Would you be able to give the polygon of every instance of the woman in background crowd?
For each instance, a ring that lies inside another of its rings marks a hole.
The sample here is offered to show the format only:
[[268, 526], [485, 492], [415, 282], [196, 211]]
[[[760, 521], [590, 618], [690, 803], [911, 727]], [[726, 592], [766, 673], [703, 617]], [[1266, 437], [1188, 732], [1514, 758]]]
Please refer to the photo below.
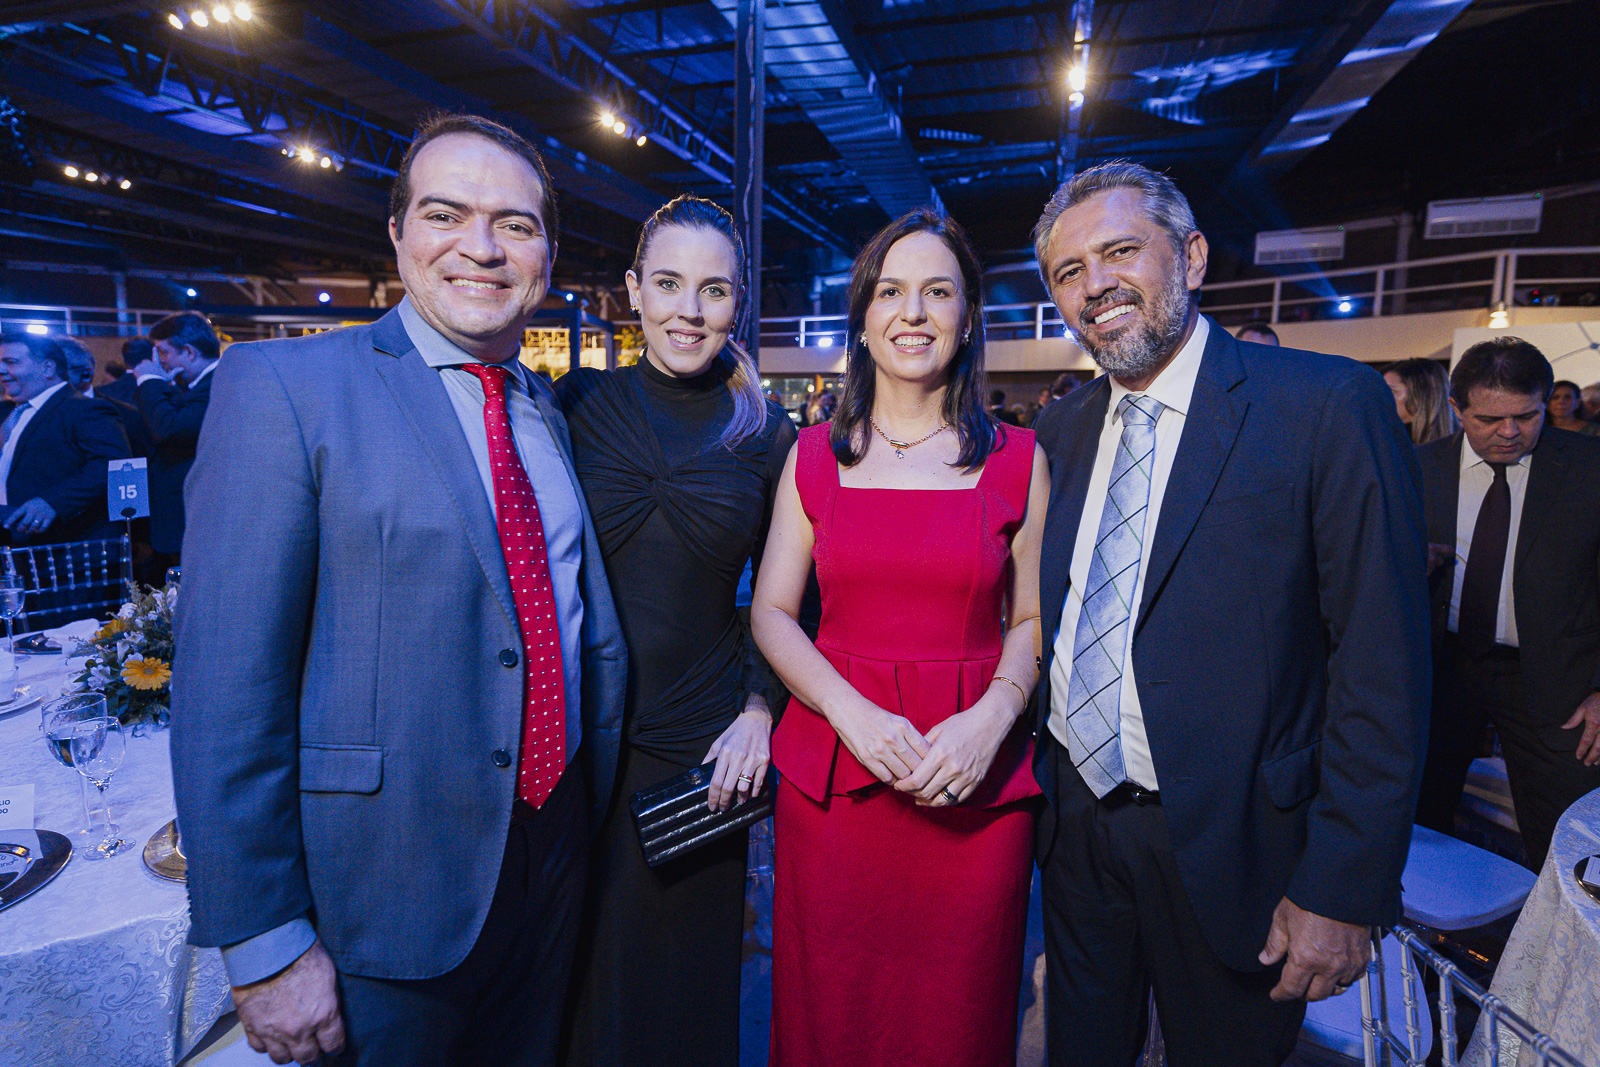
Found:
[[[1039, 548], [1050, 475], [1030, 431], [999, 425], [985, 410], [981, 273], [971, 248], [957, 224], [925, 209], [899, 219], [877, 235], [856, 258], [850, 288], [849, 349], [843, 393], [832, 424], [804, 429], [784, 470], [752, 613], [752, 627], [767, 659], [794, 694], [772, 745], [778, 770], [771, 1057], [773, 1067], [911, 1063], [924, 1067], [997, 1067], [1015, 1062], [1017, 1007], [1029, 885], [1035, 785], [1024, 707], [1037, 678]], [[813, 561], [823, 604], [815, 645], [796, 621]]]
[[1547, 423], [1561, 429], [1584, 434], [1600, 436], [1600, 424], [1587, 421], [1582, 416], [1582, 399], [1580, 387], [1573, 382], [1562, 380], [1555, 383], [1547, 405]]
[[1443, 365], [1431, 359], [1413, 358], [1393, 364], [1383, 374], [1394, 395], [1398, 417], [1408, 429], [1414, 444], [1421, 445], [1450, 435], [1459, 428], [1459, 422], [1449, 403], [1449, 376]]
[[575, 464], [594, 521], [630, 656], [630, 676], [616, 791], [592, 853], [590, 899], [572, 984], [575, 1001], [565, 1062], [579, 1067], [624, 1065], [737, 1067], [747, 833], [730, 834], [653, 869], [646, 865], [628, 805], [630, 795], [714, 759], [710, 806], [723, 809], [758, 792], [767, 769], [771, 720], [764, 691], [766, 675], [734, 606], [742, 570], [764, 537], [773, 490], [796, 432], [783, 409], [763, 397], [755, 363], [733, 338], [742, 319], [744, 251], [728, 212], [708, 200], [683, 196], [660, 208], [644, 225], [626, 283], [645, 336], [645, 354], [636, 365], [613, 372], [578, 370], [559, 379], [555, 387], [570, 425]]

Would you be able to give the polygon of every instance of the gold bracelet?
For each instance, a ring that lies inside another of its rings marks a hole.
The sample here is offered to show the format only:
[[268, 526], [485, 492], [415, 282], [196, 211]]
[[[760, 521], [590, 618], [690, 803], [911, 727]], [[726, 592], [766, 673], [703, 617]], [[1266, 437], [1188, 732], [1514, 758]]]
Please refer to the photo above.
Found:
[[1014, 681], [1004, 676], [996, 674], [991, 680], [991, 685], [996, 681], [1000, 681], [1009, 684], [1018, 691], [1024, 702], [1025, 705], [1029, 699], [1026, 692]]

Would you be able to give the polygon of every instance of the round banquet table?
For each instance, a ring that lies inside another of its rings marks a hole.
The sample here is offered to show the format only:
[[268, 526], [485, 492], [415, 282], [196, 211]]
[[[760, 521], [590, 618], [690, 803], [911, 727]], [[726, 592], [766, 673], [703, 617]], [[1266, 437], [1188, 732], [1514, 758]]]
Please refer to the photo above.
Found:
[[[133, 847], [105, 861], [89, 861], [75, 855], [53, 881], [0, 913], [0, 1067], [89, 1065], [170, 1066], [232, 1003], [219, 951], [187, 946], [189, 923], [185, 886], [156, 877], [142, 862], [143, 845], [174, 815], [168, 733], [146, 727], [128, 741], [126, 759], [106, 790], [116, 822]], [[35, 784], [35, 827], [68, 834], [82, 828], [83, 810], [76, 772], [54, 761], [42, 740], [39, 705], [0, 715], [0, 785]], [[60, 694], [68, 673], [65, 655], [18, 657], [20, 683], [49, 698]]]
[[[1600, 789], [1580, 799], [1560, 818], [1546, 863], [1511, 935], [1489, 991], [1583, 1064], [1600, 1064], [1600, 934], [1600, 902], [1590, 897], [1576, 882], [1575, 867], [1582, 858], [1600, 853], [1600, 793]], [[1539, 1058], [1504, 1027], [1499, 1028], [1499, 1063], [1505, 1067], [1531, 1067]], [[1490, 1063], [1487, 1018], [1481, 1019], [1461, 1064], [1476, 1067]], [[1591, 881], [1600, 878], [1599, 860], [1588, 874]]]

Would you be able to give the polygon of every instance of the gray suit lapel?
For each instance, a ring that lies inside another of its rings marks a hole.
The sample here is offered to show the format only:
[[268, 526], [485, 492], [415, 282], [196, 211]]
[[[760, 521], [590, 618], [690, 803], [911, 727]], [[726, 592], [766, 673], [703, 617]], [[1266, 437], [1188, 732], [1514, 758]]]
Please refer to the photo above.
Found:
[[411, 343], [396, 312], [389, 313], [374, 326], [376, 370], [414, 432], [423, 451], [439, 473], [445, 491], [460, 516], [465, 534], [500, 605], [514, 626], [518, 625], [511, 587], [498, 532], [489, 503], [481, 489], [476, 465], [437, 370], [428, 367]]

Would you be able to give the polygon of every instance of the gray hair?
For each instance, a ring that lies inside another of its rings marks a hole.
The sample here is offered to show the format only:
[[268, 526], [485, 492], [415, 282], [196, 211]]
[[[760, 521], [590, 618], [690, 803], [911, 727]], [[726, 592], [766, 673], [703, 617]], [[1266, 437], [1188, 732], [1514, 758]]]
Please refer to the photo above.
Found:
[[[1188, 236], [1198, 230], [1188, 200], [1167, 176], [1132, 161], [1114, 160], [1082, 171], [1060, 185], [1051, 197], [1032, 233], [1036, 259], [1042, 276], [1045, 271], [1045, 255], [1053, 227], [1063, 213], [1099, 193], [1123, 188], [1134, 189], [1144, 194], [1145, 207], [1151, 221], [1164, 230], [1181, 254]], [[1044, 279], [1048, 291], [1049, 279]]]

